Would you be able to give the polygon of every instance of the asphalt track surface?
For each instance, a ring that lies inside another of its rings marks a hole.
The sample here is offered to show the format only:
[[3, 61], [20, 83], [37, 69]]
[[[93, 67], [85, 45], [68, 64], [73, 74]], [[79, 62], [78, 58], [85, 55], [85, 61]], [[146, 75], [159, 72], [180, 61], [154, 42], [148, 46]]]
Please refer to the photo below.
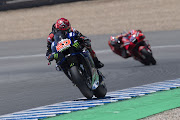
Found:
[[[54, 61], [51, 66], [47, 66], [47, 60], [45, 59], [46, 43], [46, 39], [39, 39], [37, 40], [11, 41], [5, 42], [0, 42], [0, 110], [0, 115], [11, 113], [37, 107], [51, 104], [70, 100], [74, 100], [78, 98], [83, 97], [77, 88], [73, 86], [66, 76], [61, 72], [56, 71]], [[106, 78], [105, 81], [107, 85], [108, 92], [123, 89], [142, 85], [151, 83], [180, 78], [180, 39], [179, 41], [180, 30], [178, 31], [172, 31], [150, 32], [145, 33], [146, 37], [149, 41], [152, 47], [155, 59], [157, 60], [157, 66], [145, 66], [131, 58], [125, 60], [111, 52], [107, 43], [110, 35], [104, 35], [88, 36], [92, 41], [92, 48], [96, 51], [99, 58], [105, 65], [105, 67], [101, 69]]]

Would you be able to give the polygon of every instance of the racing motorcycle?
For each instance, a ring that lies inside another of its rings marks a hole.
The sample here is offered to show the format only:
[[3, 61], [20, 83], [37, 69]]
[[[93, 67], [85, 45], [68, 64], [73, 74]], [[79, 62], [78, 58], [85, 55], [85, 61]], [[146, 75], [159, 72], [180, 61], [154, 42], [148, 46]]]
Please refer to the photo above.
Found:
[[[137, 34], [132, 35], [130, 39], [129, 40], [127, 39], [123, 39], [122, 37], [122, 42], [120, 42], [120, 48], [124, 47], [129, 54], [136, 60], [137, 60], [143, 64], [146, 65], [151, 65], [149, 64], [156, 65], [156, 60], [154, 59], [150, 44], [149, 44], [148, 40], [144, 40], [144, 38], [145, 38], [143, 33], [139, 32], [135, 33]], [[114, 49], [112, 45], [111, 44], [111, 40], [112, 42], [114, 38], [115, 37], [111, 36], [109, 41], [108, 42], [108, 43], [112, 50]], [[121, 49], [118, 50], [120, 50], [119, 53], [121, 53]]]
[[75, 39], [76, 33], [72, 32], [67, 35], [62, 34], [61, 32], [57, 32], [54, 36], [55, 41], [52, 44], [52, 53], [54, 54], [54, 58], [56, 61], [57, 65], [65, 74], [72, 82], [74, 85], [78, 87], [81, 92], [87, 99], [91, 99], [94, 96], [98, 98], [100, 98], [105, 97], [105, 96], [107, 92], [106, 83], [105, 85], [104, 78], [105, 78], [101, 72], [96, 68], [90, 53], [86, 47], [82, 47], [78, 41], [78, 40]]

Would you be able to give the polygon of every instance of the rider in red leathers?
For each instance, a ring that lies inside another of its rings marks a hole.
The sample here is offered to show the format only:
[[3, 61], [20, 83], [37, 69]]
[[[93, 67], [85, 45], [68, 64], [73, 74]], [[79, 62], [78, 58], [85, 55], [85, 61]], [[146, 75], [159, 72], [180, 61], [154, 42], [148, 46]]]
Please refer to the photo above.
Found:
[[46, 56], [47, 60], [52, 61], [54, 59], [52, 54], [51, 45], [54, 40], [54, 35], [55, 35], [57, 31], [61, 31], [62, 33], [66, 35], [67, 33], [74, 32], [77, 34], [77, 38], [76, 39], [80, 41], [84, 47], [86, 47], [89, 51], [90, 52], [96, 67], [96, 68], [100, 68], [104, 66], [104, 64], [100, 62], [96, 56], [95, 52], [92, 50], [91, 45], [91, 40], [87, 38], [87, 37], [83, 35], [78, 31], [75, 29], [71, 27], [70, 23], [67, 19], [63, 18], [59, 18], [61, 19], [58, 19], [56, 23], [54, 23], [52, 27], [52, 31], [49, 35], [47, 39], [47, 49]]
[[[117, 35], [116, 37], [112, 37], [111, 35], [110, 41], [109, 39], [108, 43], [113, 52], [123, 57], [123, 58], [127, 58], [131, 57], [131, 55], [128, 51], [128, 46], [126, 45], [129, 45], [131, 40], [133, 40], [134, 37], [133, 36], [137, 34], [142, 33], [142, 31], [140, 30], [132, 30], [130, 31], [125, 34]], [[144, 36], [143, 36], [144, 38], [146, 37]]]

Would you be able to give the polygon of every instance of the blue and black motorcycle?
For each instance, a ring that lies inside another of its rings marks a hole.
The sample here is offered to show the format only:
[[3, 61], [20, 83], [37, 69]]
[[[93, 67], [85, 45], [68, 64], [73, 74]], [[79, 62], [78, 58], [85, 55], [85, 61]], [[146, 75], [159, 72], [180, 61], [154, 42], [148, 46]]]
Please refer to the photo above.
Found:
[[84, 96], [88, 99], [91, 99], [95, 94], [95, 97], [100, 98], [105, 97], [106, 93], [107, 93], [107, 89], [104, 81], [104, 77], [102, 73], [96, 68], [91, 56], [90, 53], [86, 47], [82, 47], [82, 45], [80, 45], [79, 41], [74, 38], [76, 38], [76, 34], [73, 32], [70, 33], [66, 35], [64, 35], [60, 32], [57, 32], [54, 37], [55, 41], [52, 44], [52, 51], [54, 55], [54, 59], [55, 59], [58, 66], [66, 75], [79, 89]]

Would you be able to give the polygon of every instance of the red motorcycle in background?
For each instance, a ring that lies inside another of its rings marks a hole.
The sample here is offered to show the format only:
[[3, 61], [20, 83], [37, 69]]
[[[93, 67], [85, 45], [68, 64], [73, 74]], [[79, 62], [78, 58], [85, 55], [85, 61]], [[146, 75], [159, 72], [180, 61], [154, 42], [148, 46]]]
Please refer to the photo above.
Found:
[[[146, 65], [151, 65], [149, 64], [156, 65], [156, 61], [153, 56], [151, 48], [149, 43], [148, 40], [144, 40], [145, 38], [144, 34], [140, 31], [141, 32], [136, 32], [136, 33], [131, 35], [128, 39], [124, 37], [121, 38], [123, 39], [114, 40], [118, 37], [115, 37], [111, 36], [109, 41], [108, 42], [109, 45], [112, 51], [121, 56], [122, 56], [122, 49], [125, 49], [127, 53], [128, 53], [130, 57], [131, 56], [136, 60], [137, 60], [143, 64]], [[118, 38], [120, 38], [119, 36]], [[118, 45], [118, 49], [117, 47]], [[117, 42], [114, 42], [115, 41]]]

